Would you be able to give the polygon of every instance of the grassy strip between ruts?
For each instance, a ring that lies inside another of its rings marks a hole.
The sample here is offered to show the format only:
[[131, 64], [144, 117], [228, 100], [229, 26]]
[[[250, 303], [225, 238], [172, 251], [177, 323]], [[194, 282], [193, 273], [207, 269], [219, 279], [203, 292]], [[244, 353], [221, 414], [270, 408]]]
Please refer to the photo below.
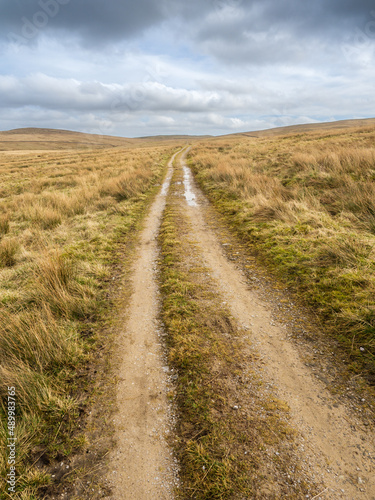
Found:
[[362, 374], [371, 384], [375, 384], [375, 352], [374, 348], [375, 314], [374, 292], [375, 240], [373, 227], [375, 186], [373, 171], [375, 129], [338, 132], [337, 135], [318, 133], [264, 139], [257, 141], [246, 139], [221, 140], [216, 143], [203, 143], [193, 148], [189, 161], [198, 183], [243, 242], [247, 244], [251, 254], [255, 253], [312, 309], [323, 325], [324, 332], [337, 340], [347, 361], [347, 377]]
[[159, 238], [161, 249], [161, 267], [162, 315], [165, 327], [169, 365], [177, 371], [175, 402], [178, 414], [175, 448], [180, 464], [181, 486], [178, 493], [181, 498], [211, 499], [248, 498], [300, 498], [307, 493], [314, 494], [315, 488], [310, 483], [307, 472], [301, 469], [294, 447], [294, 433], [288, 425], [288, 408], [265, 388], [258, 374], [259, 366], [254, 352], [249, 351], [245, 334], [238, 327], [218, 296], [216, 287], [199, 256], [199, 247], [189, 239], [189, 223], [184, 216], [181, 204], [181, 174], [178, 170], [172, 179], [171, 194], [167, 203]]
[[[120, 257], [125, 258], [136, 230], [154, 193], [172, 149], [163, 147], [136, 151], [126, 150], [59, 154], [57, 159], [52, 155], [30, 156], [13, 160], [11, 166], [3, 168], [5, 198], [1, 229], [4, 233], [1, 240], [0, 337], [1, 414], [0, 437], [0, 498], [31, 500], [54, 494], [54, 482], [59, 489], [69, 475], [68, 483], [76, 480], [87, 483], [90, 471], [67, 470], [70, 458], [88, 447], [86, 431], [80, 418], [96, 400], [93, 392], [95, 372], [90, 370], [107, 346], [108, 340], [101, 336], [111, 306], [107, 295], [113, 274], [121, 273]], [[10, 453], [6, 444], [9, 437], [8, 418], [8, 387], [14, 387], [16, 407], [16, 486], [10, 490]], [[53, 477], [50, 472], [56, 459], [65, 463]], [[15, 250], [4, 257], [8, 242], [12, 242]], [[20, 210], [9, 211], [18, 205]]]

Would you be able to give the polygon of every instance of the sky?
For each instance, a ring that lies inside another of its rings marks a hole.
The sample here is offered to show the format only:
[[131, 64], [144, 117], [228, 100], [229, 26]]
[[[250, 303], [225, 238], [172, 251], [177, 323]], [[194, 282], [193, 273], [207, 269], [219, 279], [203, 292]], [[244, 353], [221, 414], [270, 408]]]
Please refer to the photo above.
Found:
[[0, 130], [27, 127], [42, 127], [73, 130], [90, 133], [131, 137], [172, 134], [217, 135], [291, 125], [354, 118], [375, 117], [375, 4], [372, 0], [50, 0], [0, 0]]

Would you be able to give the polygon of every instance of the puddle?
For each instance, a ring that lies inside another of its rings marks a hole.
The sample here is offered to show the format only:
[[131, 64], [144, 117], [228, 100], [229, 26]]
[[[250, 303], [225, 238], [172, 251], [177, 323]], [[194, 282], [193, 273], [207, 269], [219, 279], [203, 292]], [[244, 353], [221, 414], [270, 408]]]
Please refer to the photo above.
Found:
[[189, 168], [185, 165], [183, 165], [184, 178], [183, 183], [184, 183], [185, 191], [184, 195], [189, 206], [197, 206], [196, 197], [196, 196], [192, 190], [191, 179], [191, 172]]
[[162, 186], [161, 192], [161, 196], [165, 196], [167, 195], [170, 183], [172, 174], [170, 172], [165, 180], [165, 181]]

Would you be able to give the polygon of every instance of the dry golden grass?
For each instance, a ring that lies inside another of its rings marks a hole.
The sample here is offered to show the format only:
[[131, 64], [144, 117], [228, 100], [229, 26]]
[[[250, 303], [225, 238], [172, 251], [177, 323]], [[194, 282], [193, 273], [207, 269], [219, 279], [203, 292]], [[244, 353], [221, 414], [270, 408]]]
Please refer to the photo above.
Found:
[[5, 215], [2, 215], [0, 218], [0, 235], [4, 235], [8, 233], [9, 231], [10, 226], [9, 223], [9, 216]]
[[375, 126], [354, 129], [320, 131], [265, 138], [224, 138], [195, 146], [190, 155], [190, 160], [199, 182], [236, 229], [259, 253], [312, 306], [332, 335], [336, 337], [349, 353], [351, 371], [363, 371], [370, 381], [375, 382], [375, 168]]
[[52, 461], [55, 456], [66, 456], [74, 448], [72, 439], [79, 408], [85, 405], [84, 395], [77, 393], [76, 373], [90, 357], [95, 345], [95, 335], [88, 339], [84, 333], [88, 328], [95, 332], [98, 320], [106, 309], [105, 294], [118, 245], [124, 242], [141, 217], [154, 186], [160, 179], [167, 159], [174, 148], [155, 145], [151, 148], [119, 149], [1, 156], [0, 177], [0, 304], [0, 422], [0, 498], [8, 498], [4, 481], [8, 470], [6, 441], [7, 437], [6, 412], [8, 387], [15, 387], [16, 397], [17, 469], [18, 491], [22, 498], [37, 498], [40, 487], [48, 485], [52, 478], [43, 469], [32, 467], [37, 452]]
[[16, 238], [7, 238], [0, 241], [0, 266], [5, 267], [12, 267], [16, 262], [16, 255], [19, 249], [19, 244]]

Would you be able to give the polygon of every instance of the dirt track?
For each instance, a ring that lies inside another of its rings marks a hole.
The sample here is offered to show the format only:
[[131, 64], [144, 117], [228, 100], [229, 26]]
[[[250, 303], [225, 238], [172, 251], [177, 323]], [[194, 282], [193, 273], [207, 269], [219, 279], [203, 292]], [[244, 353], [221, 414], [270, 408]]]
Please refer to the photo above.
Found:
[[[261, 376], [290, 407], [293, 427], [298, 431], [299, 449], [303, 458], [314, 471], [317, 479], [324, 482], [326, 489], [315, 498], [330, 499], [375, 499], [375, 449], [373, 437], [364, 431], [348, 408], [334, 398], [301, 359], [301, 350], [296, 348], [286, 329], [272, 318], [270, 303], [248, 287], [245, 275], [225, 255], [217, 237], [205, 219], [207, 201], [192, 180], [190, 171], [184, 162], [186, 151], [178, 161], [184, 169], [185, 198], [181, 198], [192, 227], [192, 237], [198, 244], [206, 265], [217, 282], [218, 291], [239, 323], [249, 330], [249, 350], [255, 349], [263, 359], [264, 369]], [[115, 422], [118, 446], [112, 458], [109, 475], [113, 486], [113, 499], [173, 499], [173, 487], [176, 482], [174, 464], [164, 436], [168, 427], [169, 409], [166, 399], [167, 380], [162, 361], [160, 342], [156, 333], [158, 309], [155, 269], [157, 253], [156, 237], [165, 203], [172, 168], [170, 163], [168, 178], [152, 207], [141, 237], [137, 262], [134, 271], [134, 290], [127, 322], [123, 335], [119, 340], [123, 361], [118, 389], [118, 412]]]
[[118, 412], [115, 417], [114, 425], [116, 429], [115, 439], [117, 446], [110, 460], [108, 481], [113, 491], [113, 500], [147, 500], [170, 500], [176, 481], [176, 467], [165, 439], [170, 427], [169, 406], [167, 402], [167, 393], [168, 381], [158, 334], [160, 326], [158, 322], [158, 291], [156, 277], [157, 244], [156, 240], [159, 228], [172, 173], [173, 156], [170, 162], [167, 177], [159, 194], [153, 204], [145, 224], [137, 251], [137, 258], [133, 271], [133, 293], [123, 332], [118, 339], [119, 355], [122, 360], [118, 376], [117, 399]]

